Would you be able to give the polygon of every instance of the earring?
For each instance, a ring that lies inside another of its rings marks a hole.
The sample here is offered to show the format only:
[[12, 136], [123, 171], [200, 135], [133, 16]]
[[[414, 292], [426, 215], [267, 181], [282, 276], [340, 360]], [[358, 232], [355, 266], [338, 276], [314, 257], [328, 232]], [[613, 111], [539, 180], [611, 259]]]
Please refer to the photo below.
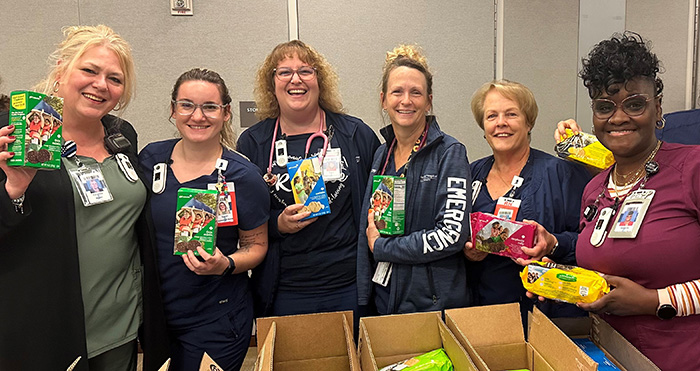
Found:
[[59, 88], [59, 84], [58, 80], [56, 80], [53, 85], [53, 92], [56, 93], [58, 92]]
[[591, 129], [591, 133], [594, 134], [595, 134], [595, 128], [592, 124]]
[[118, 111], [122, 109], [123, 108], [121, 102], [118, 102], [113, 109], [113, 111]]
[[664, 128], [666, 124], [666, 121], [664, 117], [663, 116], [661, 120], [656, 122], [655, 127], [660, 130]]

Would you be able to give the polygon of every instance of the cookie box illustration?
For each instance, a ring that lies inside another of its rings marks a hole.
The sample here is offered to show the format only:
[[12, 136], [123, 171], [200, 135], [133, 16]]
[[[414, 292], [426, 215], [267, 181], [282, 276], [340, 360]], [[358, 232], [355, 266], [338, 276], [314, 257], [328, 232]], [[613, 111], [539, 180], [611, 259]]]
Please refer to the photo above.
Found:
[[63, 99], [59, 97], [45, 95], [40, 93], [29, 91], [13, 91], [10, 96], [11, 101], [9, 115], [9, 124], [15, 126], [13, 134], [17, 139], [9, 145], [8, 151], [16, 153], [8, 162], [9, 166], [31, 167], [41, 169], [59, 169], [61, 160]]
[[182, 255], [187, 253], [190, 249], [198, 256], [197, 247], [201, 246], [204, 250], [210, 254], [214, 253], [216, 242], [217, 229], [216, 224], [216, 218], [217, 190], [206, 190], [187, 188], [179, 188], [177, 196], [177, 202], [176, 219], [174, 241], [174, 255]]
[[492, 214], [486, 213], [476, 212], [470, 214], [470, 218], [472, 241], [473, 246], [478, 250], [507, 257], [528, 259], [531, 257], [522, 251], [523, 247], [532, 248], [534, 241], [536, 226], [506, 219], [500, 218]]
[[375, 224], [380, 233], [384, 235], [404, 235], [405, 201], [406, 179], [401, 177], [378, 175], [373, 176], [373, 184], [370, 202], [370, 210], [374, 215]]
[[307, 219], [331, 213], [325, 185], [318, 157], [312, 157], [306, 159], [290, 162], [287, 165], [292, 191], [296, 204], [302, 204], [305, 206], [299, 212], [311, 212], [311, 214]]

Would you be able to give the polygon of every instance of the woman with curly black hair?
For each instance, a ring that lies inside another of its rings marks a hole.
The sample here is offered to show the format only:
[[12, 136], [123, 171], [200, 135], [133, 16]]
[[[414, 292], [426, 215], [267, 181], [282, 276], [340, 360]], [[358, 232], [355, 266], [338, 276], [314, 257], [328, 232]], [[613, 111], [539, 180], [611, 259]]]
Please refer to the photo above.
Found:
[[[598, 43], [584, 61], [580, 75], [592, 99], [593, 123], [595, 134], [602, 144], [613, 152], [616, 163], [595, 177], [586, 187], [582, 201], [582, 216], [576, 254], [580, 266], [601, 272], [614, 290], [591, 304], [578, 304], [582, 309], [597, 312], [642, 352], [664, 370], [700, 370], [700, 316], [693, 315], [700, 312], [700, 250], [696, 241], [700, 240], [700, 147], [660, 142], [654, 134], [665, 125], [661, 109], [663, 85], [658, 76], [660, 62], [640, 35], [629, 31]], [[580, 131], [572, 119], [559, 123], [555, 137], [562, 135], [567, 127]], [[625, 221], [625, 216], [632, 213], [637, 216], [631, 224]]]

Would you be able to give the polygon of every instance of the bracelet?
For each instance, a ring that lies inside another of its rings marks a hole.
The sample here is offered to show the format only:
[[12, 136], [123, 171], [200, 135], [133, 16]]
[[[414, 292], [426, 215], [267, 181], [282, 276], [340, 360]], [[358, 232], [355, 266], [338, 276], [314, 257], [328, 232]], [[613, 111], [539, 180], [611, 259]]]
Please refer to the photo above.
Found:
[[221, 276], [225, 276], [230, 274], [235, 270], [236, 266], [234, 261], [231, 257], [227, 255], [226, 257], [228, 260], [228, 266], [221, 275]]
[[15, 199], [11, 199], [11, 203], [12, 203], [15, 209], [15, 212], [23, 215], [24, 214], [23, 203], [25, 199], [25, 194], [22, 194], [21, 196]]
[[559, 242], [557, 241], [552, 249], [547, 256], [551, 256], [555, 254], [556, 251], [559, 246]]

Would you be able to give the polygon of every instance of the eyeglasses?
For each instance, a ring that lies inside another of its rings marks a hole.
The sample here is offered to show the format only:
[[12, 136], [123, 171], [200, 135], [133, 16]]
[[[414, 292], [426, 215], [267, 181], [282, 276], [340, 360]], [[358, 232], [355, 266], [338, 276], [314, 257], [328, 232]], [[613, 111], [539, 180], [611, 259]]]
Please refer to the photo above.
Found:
[[298, 69], [295, 69], [284, 67], [272, 69], [274, 74], [280, 81], [285, 82], [289, 82], [292, 78], [295, 73], [298, 75], [301, 80], [306, 81], [313, 79], [316, 75], [316, 69], [312, 67], [308, 66], [303, 66]]
[[[635, 94], [624, 99], [620, 104], [621, 107], [624, 113], [631, 117], [639, 116], [644, 113], [648, 102], [653, 99], [646, 94]], [[601, 98], [592, 100], [591, 105], [592, 110], [595, 117], [602, 120], [610, 119], [616, 111], [618, 106], [613, 100]]]
[[192, 102], [188, 101], [172, 101], [175, 106], [175, 110], [179, 115], [188, 116], [192, 115], [198, 107], [200, 108], [204, 116], [209, 118], [214, 119], [218, 118], [221, 112], [222, 108], [225, 108], [229, 104], [224, 105], [212, 103], [196, 104]]

